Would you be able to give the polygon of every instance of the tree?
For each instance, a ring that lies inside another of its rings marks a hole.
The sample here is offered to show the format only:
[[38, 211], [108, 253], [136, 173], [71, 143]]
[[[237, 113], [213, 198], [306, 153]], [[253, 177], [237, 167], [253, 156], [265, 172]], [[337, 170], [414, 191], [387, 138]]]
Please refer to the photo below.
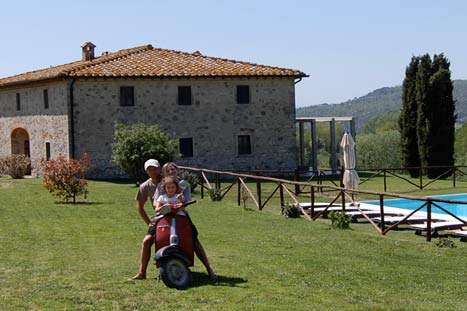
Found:
[[85, 178], [86, 173], [90, 165], [90, 159], [86, 154], [80, 160], [72, 159], [67, 159], [61, 155], [54, 160], [43, 160], [42, 164], [44, 176], [43, 177], [43, 185], [48, 191], [57, 197], [66, 201], [67, 203], [71, 198], [74, 205], [76, 202], [76, 197], [80, 195], [86, 196], [88, 192], [87, 187], [87, 182]]
[[[405, 78], [402, 87], [402, 106], [399, 121], [399, 126], [401, 138], [401, 144], [402, 164], [406, 167], [416, 167], [420, 166], [420, 155], [418, 150], [417, 127], [417, 90], [416, 83], [418, 68], [420, 60], [419, 57], [412, 57], [410, 64], [407, 66]], [[419, 173], [418, 168], [413, 170], [409, 170], [410, 177], [418, 177]]]
[[467, 124], [464, 124], [463, 126], [455, 131], [455, 161], [456, 165], [466, 165], [467, 163]]
[[[456, 117], [455, 112], [455, 104], [453, 98], [453, 86], [450, 74], [450, 64], [446, 57], [442, 54], [434, 55], [433, 62], [428, 54], [420, 57], [416, 79], [417, 124], [417, 130], [418, 150], [420, 158], [420, 162], [422, 166], [452, 166], [454, 163], [454, 139], [455, 131], [454, 129]], [[427, 172], [428, 178], [435, 178], [447, 170], [444, 168], [430, 168]], [[445, 174], [444, 178], [451, 174]]]
[[[453, 98], [453, 87], [449, 67], [449, 63], [445, 57], [442, 55], [435, 55], [433, 65], [433, 69], [437, 69], [430, 78], [430, 97], [431, 105], [430, 114], [428, 115], [430, 127], [428, 128], [429, 132], [428, 137], [430, 138], [429, 145], [429, 152], [427, 156], [427, 164], [430, 166], [450, 166], [454, 165], [454, 155], [455, 123], [456, 119], [455, 110], [455, 104]], [[435, 178], [446, 171], [446, 168], [433, 168], [428, 170], [427, 174], [429, 178]], [[449, 173], [444, 176], [449, 176]]]
[[156, 125], [148, 125], [142, 124], [126, 125], [119, 123], [115, 126], [114, 138], [114, 142], [112, 146], [112, 159], [117, 164], [131, 177], [139, 181], [143, 180], [148, 177], [144, 171], [144, 162], [151, 158], [157, 159], [161, 165], [174, 159], [177, 148], [176, 141], [172, 139]]
[[429, 143], [432, 124], [431, 125], [432, 118], [430, 114], [430, 110], [432, 106], [430, 95], [430, 81], [432, 66], [431, 58], [428, 54], [424, 54], [420, 59], [416, 77], [416, 91], [417, 113], [417, 132], [418, 148], [421, 166], [428, 166], [428, 159], [430, 151], [430, 147]]
[[399, 147], [401, 139], [398, 130], [390, 130], [388, 131], [358, 135], [356, 144], [358, 167], [365, 168], [399, 167], [401, 166], [401, 156], [400, 154], [401, 148]]

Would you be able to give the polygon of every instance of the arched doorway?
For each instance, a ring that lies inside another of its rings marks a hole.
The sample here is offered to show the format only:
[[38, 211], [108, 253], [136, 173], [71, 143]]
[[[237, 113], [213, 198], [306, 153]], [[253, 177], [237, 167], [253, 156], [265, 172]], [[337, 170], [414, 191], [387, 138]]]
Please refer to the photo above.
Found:
[[22, 128], [18, 128], [14, 130], [13, 131], [11, 135], [11, 153], [14, 154], [22, 154], [28, 156], [26, 157], [30, 157], [30, 144], [29, 135], [27, 131]]
[[[28, 132], [24, 129], [22, 128], [18, 128], [14, 130], [13, 131], [11, 135], [11, 153], [14, 154], [22, 154], [30, 158], [30, 140]], [[31, 167], [29, 167], [27, 173], [26, 171], [27, 176], [31, 174]]]

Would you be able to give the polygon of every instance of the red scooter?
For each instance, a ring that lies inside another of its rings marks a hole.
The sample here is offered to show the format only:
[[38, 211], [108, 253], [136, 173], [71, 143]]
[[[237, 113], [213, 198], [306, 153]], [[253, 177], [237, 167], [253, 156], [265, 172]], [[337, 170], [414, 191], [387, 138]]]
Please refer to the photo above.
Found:
[[160, 215], [156, 221], [156, 237], [155, 241], [156, 247], [155, 262], [157, 267], [160, 268], [160, 276], [166, 286], [171, 288], [182, 289], [187, 288], [191, 282], [191, 271], [188, 269], [194, 265], [194, 245], [192, 225], [188, 217], [184, 215], [177, 215], [177, 212], [189, 205], [197, 201], [191, 201], [184, 204], [180, 203], [173, 205], [164, 205], [160, 211]]

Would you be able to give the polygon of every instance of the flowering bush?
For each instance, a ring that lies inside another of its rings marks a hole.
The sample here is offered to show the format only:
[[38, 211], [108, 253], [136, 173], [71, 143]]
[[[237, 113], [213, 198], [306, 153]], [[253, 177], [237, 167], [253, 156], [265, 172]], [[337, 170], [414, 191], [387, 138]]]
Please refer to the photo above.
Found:
[[44, 173], [43, 180], [43, 184], [46, 189], [55, 196], [68, 202], [71, 198], [73, 203], [76, 203], [76, 197], [80, 195], [86, 196], [88, 192], [87, 187], [87, 182], [85, 178], [86, 173], [90, 165], [90, 160], [88, 156], [84, 155], [85, 156], [78, 160], [74, 159], [66, 159], [65, 157], [61, 156], [53, 160], [43, 160], [42, 165]]
[[0, 159], [0, 175], [8, 175], [15, 179], [23, 178], [27, 174], [30, 169], [31, 161], [27, 156], [19, 154], [14, 154], [1, 158]]

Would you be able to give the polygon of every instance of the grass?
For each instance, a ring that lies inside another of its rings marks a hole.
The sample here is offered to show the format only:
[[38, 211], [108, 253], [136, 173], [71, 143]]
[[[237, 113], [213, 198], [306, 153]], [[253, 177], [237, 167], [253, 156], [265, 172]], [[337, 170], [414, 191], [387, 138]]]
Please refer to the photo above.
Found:
[[183, 308], [197, 310], [375, 310], [464, 310], [467, 303], [467, 293], [465, 261], [467, 253], [467, 244], [455, 241], [456, 248], [439, 248], [410, 232], [396, 231], [385, 237], [377, 235], [368, 224], [352, 225], [352, 230], [330, 230], [328, 220], [321, 220], [311, 223], [302, 219], [285, 219], [277, 215], [274, 201], [262, 212], [252, 210], [236, 206], [234, 190], [221, 202], [212, 202], [207, 198], [190, 207], [190, 213], [200, 232], [200, 237], [220, 278], [217, 284], [210, 283], [199, 261], [194, 268], [194, 286], [185, 291], [170, 290], [153, 278], [156, 273], [154, 267], [149, 267], [149, 280], [129, 283], [126, 279], [135, 274], [138, 266], [140, 242], [147, 229], [134, 208], [135, 187], [130, 184], [102, 182], [91, 182], [88, 204], [59, 204], [42, 188], [38, 179], [18, 180], [0, 178], [0, 310], [49, 310], [53, 309], [84, 310], [171, 310]]

